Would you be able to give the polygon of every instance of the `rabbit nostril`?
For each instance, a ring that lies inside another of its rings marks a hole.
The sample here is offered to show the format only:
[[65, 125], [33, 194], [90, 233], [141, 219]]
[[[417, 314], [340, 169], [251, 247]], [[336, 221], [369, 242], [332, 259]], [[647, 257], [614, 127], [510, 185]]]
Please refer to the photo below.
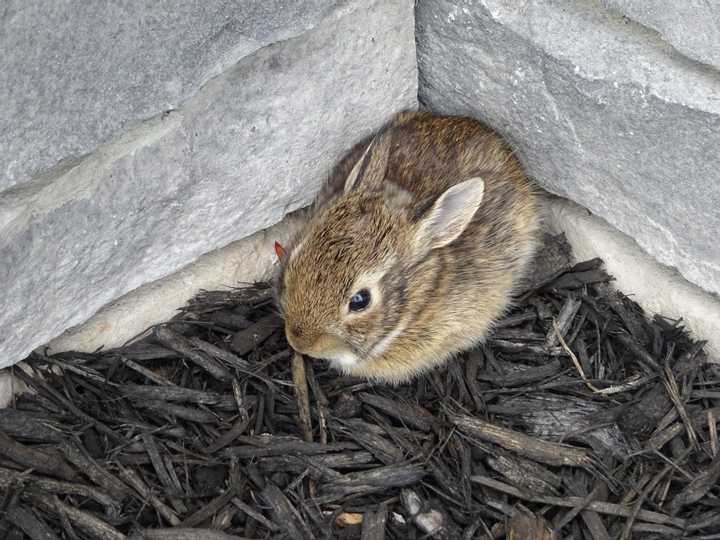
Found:
[[301, 327], [297, 325], [293, 325], [291, 328], [291, 334], [295, 337], [300, 339], [303, 335], [303, 331]]

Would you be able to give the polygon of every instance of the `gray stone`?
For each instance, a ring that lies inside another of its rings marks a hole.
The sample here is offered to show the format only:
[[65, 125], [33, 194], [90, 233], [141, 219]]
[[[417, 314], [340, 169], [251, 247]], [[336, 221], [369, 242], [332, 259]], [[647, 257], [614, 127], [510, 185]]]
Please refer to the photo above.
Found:
[[262, 48], [226, 67], [173, 110], [136, 125], [82, 159], [0, 194], [0, 278], [3, 288], [0, 316], [0, 367], [11, 364], [62, 331], [81, 322], [110, 301], [140, 285], [161, 278], [208, 252], [280, 221], [286, 213], [308, 204], [325, 174], [343, 151], [384, 123], [394, 111], [416, 107], [417, 87], [412, 0], [355, 0], [328, 11], [305, 33]]
[[575, 200], [636, 240], [644, 249], [666, 265], [675, 266], [689, 280], [712, 292], [720, 292], [720, 250], [717, 237], [720, 225], [720, 74], [685, 57], [661, 41], [656, 33], [601, 8], [596, 2], [555, 2], [548, 0], [514, 3], [497, 0], [421, 0], [415, 8], [421, 102], [440, 112], [468, 114], [481, 118], [507, 136], [536, 180], [550, 191]]
[[21, 183], [71, 157], [82, 157], [132, 124], [177, 107], [207, 81], [252, 52], [270, 43], [291, 38], [311, 28], [344, 2], [336, 0], [206, 0], [199, 2], [106, 2], [79, 0], [5, 0], [0, 7], [0, 184], [0, 190]]
[[621, 13], [633, 20], [658, 32], [662, 38], [676, 49], [690, 58], [720, 69], [720, 2], [703, 0], [601, 0], [604, 5]]

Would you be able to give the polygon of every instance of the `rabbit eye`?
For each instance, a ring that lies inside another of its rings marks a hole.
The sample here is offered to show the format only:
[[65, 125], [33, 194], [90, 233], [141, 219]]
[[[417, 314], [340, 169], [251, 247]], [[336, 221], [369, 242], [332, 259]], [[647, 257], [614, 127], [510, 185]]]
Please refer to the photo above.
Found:
[[351, 297], [349, 304], [350, 311], [360, 311], [366, 308], [369, 304], [371, 300], [371, 292], [367, 289], [362, 289]]

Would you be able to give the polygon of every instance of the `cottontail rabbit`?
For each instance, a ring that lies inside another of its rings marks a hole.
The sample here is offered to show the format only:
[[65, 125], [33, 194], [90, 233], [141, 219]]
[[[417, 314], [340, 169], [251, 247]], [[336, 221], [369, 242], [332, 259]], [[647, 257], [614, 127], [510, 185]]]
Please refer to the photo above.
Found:
[[341, 160], [313, 205], [311, 218], [288, 249], [276, 245], [281, 262], [277, 288], [278, 303], [285, 317], [287, 339], [293, 348], [312, 357], [326, 359], [345, 373], [398, 384], [444, 361], [449, 357], [482, 341], [495, 319], [503, 313], [536, 248], [539, 223], [539, 207], [536, 193], [510, 149], [496, 133], [472, 118], [440, 116], [421, 112], [400, 112], [382, 131], [358, 144]]

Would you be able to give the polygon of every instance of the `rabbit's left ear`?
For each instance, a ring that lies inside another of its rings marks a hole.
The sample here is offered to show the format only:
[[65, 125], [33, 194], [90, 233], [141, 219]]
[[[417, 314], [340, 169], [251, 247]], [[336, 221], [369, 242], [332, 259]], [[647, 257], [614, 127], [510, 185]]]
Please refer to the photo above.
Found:
[[354, 166], [347, 178], [344, 189], [344, 193], [347, 193], [356, 187], [362, 184], [373, 184], [378, 187], [383, 179], [385, 174], [389, 153], [389, 137], [380, 135], [375, 137], [370, 143], [358, 161]]
[[436, 201], [428, 212], [419, 222], [416, 237], [416, 244], [423, 250], [430, 250], [442, 247], [450, 243], [459, 237], [467, 227], [478, 209], [483, 199], [484, 191], [484, 181], [479, 176], [462, 182], [447, 189]]

